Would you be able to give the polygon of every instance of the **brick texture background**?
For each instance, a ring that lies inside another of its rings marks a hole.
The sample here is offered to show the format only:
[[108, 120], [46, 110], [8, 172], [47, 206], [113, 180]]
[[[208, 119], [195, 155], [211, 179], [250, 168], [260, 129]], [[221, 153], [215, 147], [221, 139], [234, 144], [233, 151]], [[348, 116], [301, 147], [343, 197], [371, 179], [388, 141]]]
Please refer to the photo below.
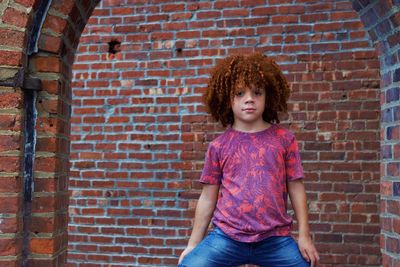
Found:
[[[70, 207], [69, 246], [69, 262], [78, 267], [79, 263], [128, 262], [140, 265], [173, 265], [186, 242], [199, 185], [195, 182], [199, 176], [207, 145], [221, 130], [207, 117], [201, 104], [201, 97], [210, 69], [218, 59], [232, 53], [259, 51], [277, 59], [291, 84], [292, 92], [289, 116], [282, 116], [285, 125], [294, 131], [300, 141], [310, 204], [312, 230], [324, 264], [337, 265], [375, 266], [379, 264], [379, 92], [379, 64], [375, 50], [358, 16], [348, 1], [301, 3], [262, 1], [207, 1], [180, 3], [129, 4], [125, 1], [104, 1], [96, 8], [83, 33], [74, 64], [71, 163], [70, 187], [72, 194]], [[115, 54], [109, 52], [109, 42], [121, 42]]]
[[[292, 90], [288, 114], [281, 114], [282, 124], [296, 133], [300, 145], [310, 206], [310, 220], [314, 238], [322, 258], [322, 266], [397, 266], [400, 262], [399, 109], [398, 26], [400, 21], [397, 0], [362, 1], [275, 0], [251, 1], [144, 1], [118, 0], [90, 1], [53, 1], [44, 23], [39, 42], [39, 53], [29, 57], [24, 54], [38, 0], [9, 0], [0, 2], [0, 81], [10, 77], [21, 67], [43, 80], [43, 88], [38, 97], [37, 141], [35, 167], [35, 187], [30, 248], [30, 266], [94, 266], [175, 266], [180, 253], [186, 244], [200, 187], [197, 182], [208, 143], [223, 130], [209, 119], [200, 101], [210, 69], [217, 60], [229, 54], [259, 51], [274, 58], [279, 63], [290, 83]], [[21, 266], [21, 230], [23, 123], [23, 94], [20, 88], [0, 87], [0, 215], [0, 266]]]

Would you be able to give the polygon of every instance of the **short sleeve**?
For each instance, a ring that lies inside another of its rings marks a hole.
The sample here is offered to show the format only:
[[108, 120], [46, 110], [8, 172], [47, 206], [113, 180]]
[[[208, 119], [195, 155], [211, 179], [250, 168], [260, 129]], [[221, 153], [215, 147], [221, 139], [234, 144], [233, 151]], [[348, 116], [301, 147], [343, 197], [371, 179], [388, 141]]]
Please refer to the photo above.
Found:
[[304, 173], [303, 169], [299, 150], [297, 141], [294, 135], [291, 138], [287, 148], [285, 160], [286, 176], [287, 181], [293, 181], [299, 179], [304, 178]]
[[204, 184], [219, 184], [221, 183], [222, 171], [220, 165], [217, 148], [211, 143], [210, 144], [206, 153], [205, 157], [205, 161], [202, 173], [199, 181]]

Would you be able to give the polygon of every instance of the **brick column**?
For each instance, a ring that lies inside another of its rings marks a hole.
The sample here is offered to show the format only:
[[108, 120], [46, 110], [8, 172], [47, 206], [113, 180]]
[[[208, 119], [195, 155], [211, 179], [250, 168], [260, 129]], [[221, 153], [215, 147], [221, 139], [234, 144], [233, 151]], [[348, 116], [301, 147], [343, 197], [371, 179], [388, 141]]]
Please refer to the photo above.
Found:
[[399, 99], [400, 91], [399, 87], [400, 83], [400, 52], [399, 48], [400, 38], [399, 30], [400, 22], [400, 15], [398, 7], [400, 0], [385, 0], [370, 2], [371, 1], [352, 1], [354, 9], [358, 11], [362, 20], [372, 39], [377, 46], [379, 52], [381, 69], [381, 153], [381, 205], [380, 214], [381, 236], [380, 242], [383, 259], [382, 266], [387, 267], [400, 266], [400, 103]]

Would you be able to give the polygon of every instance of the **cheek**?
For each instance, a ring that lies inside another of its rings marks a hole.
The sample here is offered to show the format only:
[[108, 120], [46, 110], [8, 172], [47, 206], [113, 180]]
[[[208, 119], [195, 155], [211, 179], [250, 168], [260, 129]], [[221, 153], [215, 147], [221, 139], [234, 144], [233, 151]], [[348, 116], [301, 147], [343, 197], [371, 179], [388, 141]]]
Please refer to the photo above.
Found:
[[238, 102], [238, 101], [234, 99], [236, 98], [232, 98], [230, 102], [231, 108], [233, 108]]

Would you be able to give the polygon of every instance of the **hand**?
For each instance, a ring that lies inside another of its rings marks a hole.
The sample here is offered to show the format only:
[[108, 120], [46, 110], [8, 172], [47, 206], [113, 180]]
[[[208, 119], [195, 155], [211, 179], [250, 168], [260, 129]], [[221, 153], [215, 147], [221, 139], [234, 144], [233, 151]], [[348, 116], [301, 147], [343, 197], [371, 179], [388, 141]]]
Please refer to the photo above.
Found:
[[178, 264], [180, 264], [184, 257], [192, 251], [195, 247], [193, 246], [188, 246], [188, 248], [187, 246], [181, 254], [179, 259]]
[[298, 242], [300, 251], [303, 257], [306, 261], [311, 262], [311, 267], [316, 267], [320, 259], [317, 251], [312, 241], [310, 236], [299, 236], [299, 238]]

